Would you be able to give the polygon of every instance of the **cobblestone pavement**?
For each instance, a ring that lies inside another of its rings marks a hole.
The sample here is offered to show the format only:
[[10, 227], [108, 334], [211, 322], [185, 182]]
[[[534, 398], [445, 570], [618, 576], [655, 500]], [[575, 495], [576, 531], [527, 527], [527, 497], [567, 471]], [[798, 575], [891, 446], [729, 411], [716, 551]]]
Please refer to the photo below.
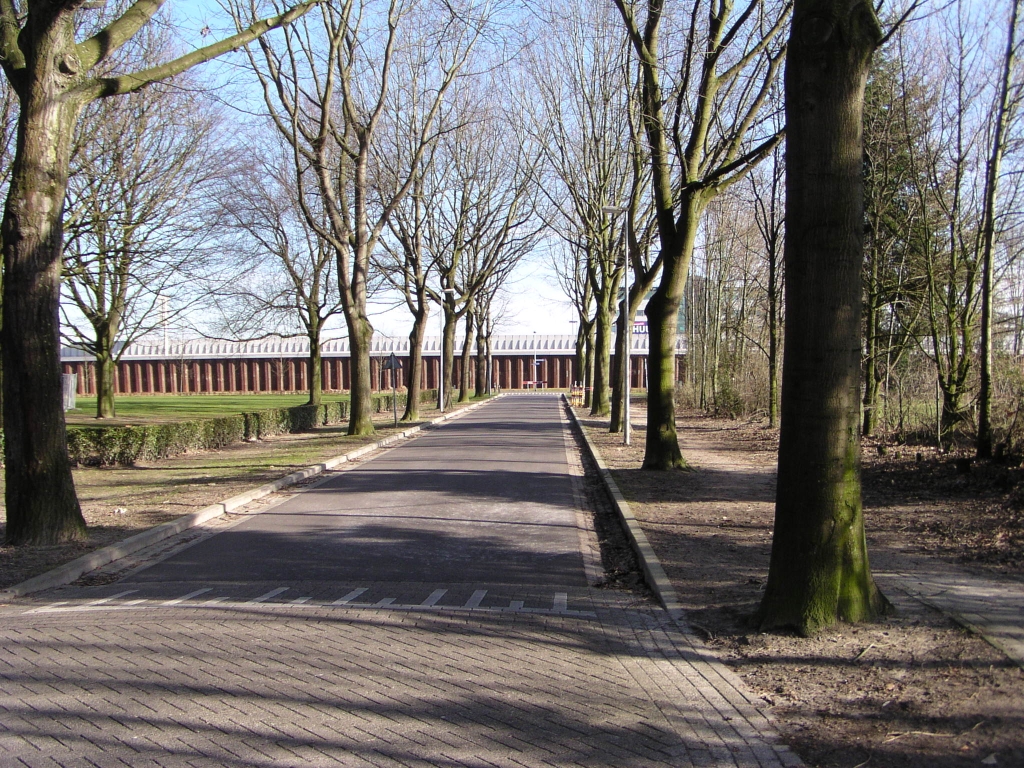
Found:
[[574, 766], [799, 766], [737, 679], [664, 611], [634, 596], [588, 587], [586, 531], [577, 526], [570, 446], [554, 397], [505, 398], [348, 473], [339, 474], [276, 507], [104, 586], [72, 586], [0, 607], [0, 765], [51, 766]]

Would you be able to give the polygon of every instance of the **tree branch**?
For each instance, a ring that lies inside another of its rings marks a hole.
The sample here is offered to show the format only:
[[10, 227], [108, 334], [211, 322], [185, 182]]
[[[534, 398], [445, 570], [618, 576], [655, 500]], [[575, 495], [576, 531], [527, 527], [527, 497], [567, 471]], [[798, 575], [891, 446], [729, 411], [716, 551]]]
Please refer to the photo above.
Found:
[[139, 31], [159, 10], [166, 0], [136, 0], [123, 14], [95, 35], [76, 46], [77, 52], [82, 65], [82, 70], [87, 72], [119, 49]]
[[258, 21], [246, 29], [227, 38], [158, 66], [137, 72], [114, 77], [90, 79], [76, 89], [90, 100], [134, 92], [150, 84], [173, 77], [197, 65], [211, 60], [227, 52], [239, 49], [271, 30], [286, 25], [299, 18], [325, 0], [309, 0], [277, 16]]

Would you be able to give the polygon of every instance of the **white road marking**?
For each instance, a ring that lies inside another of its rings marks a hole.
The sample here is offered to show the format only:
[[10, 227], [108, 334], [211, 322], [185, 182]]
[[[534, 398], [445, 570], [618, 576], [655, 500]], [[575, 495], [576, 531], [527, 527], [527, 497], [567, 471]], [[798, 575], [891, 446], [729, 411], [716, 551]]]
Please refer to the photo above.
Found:
[[122, 603], [120, 607], [124, 607], [135, 606], [147, 602], [147, 598], [142, 598], [140, 599], [136, 599], [128, 601]]
[[294, 605], [300, 605], [305, 603], [312, 599], [311, 597], [301, 597], [294, 600], [289, 604]]
[[26, 615], [32, 613], [45, 612], [59, 608], [59, 606], [66, 605], [69, 601], [59, 601], [48, 605], [35, 608], [30, 610], [26, 612]]
[[519, 601], [510, 601], [509, 610], [514, 611], [522, 611], [524, 607], [524, 601], [518, 600]]
[[467, 609], [475, 609], [479, 607], [487, 593], [487, 590], [476, 590], [468, 600], [464, 606]]
[[224, 596], [211, 599], [198, 604], [204, 606], [211, 606], [222, 602], [228, 600], [228, 596]]
[[343, 597], [330, 604], [333, 605], [344, 605], [348, 603], [352, 600], [366, 592], [369, 588], [358, 588], [353, 590]]
[[386, 607], [391, 605], [395, 602], [396, 598], [383, 598], [373, 605], [372, 607]]
[[270, 599], [288, 590], [288, 587], [279, 587], [246, 602], [245, 604], [258, 604]]
[[201, 589], [195, 590], [178, 598], [166, 601], [162, 605], [166, 606], [175, 605], [191, 599], [207, 592], [212, 591], [212, 588], [203, 588]]
[[555, 593], [553, 607], [554, 612], [567, 612], [567, 601], [568, 597], [567, 593]]
[[81, 607], [90, 607], [100, 605], [111, 601], [123, 596], [137, 592], [137, 589], [133, 589], [129, 590], [126, 590], [106, 598], [100, 599], [83, 604]]
[[435, 589], [420, 605], [420, 607], [431, 607], [437, 604], [438, 601], [447, 593], [448, 589]]

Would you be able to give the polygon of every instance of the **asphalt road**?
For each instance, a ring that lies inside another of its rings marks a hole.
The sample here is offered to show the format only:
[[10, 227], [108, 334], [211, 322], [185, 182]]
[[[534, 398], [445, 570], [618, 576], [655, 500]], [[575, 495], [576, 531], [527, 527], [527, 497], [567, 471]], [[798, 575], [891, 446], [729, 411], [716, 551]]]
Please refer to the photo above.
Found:
[[642, 598], [588, 587], [583, 554], [596, 545], [578, 506], [579, 461], [555, 397], [548, 394], [504, 397], [352, 469], [334, 474], [274, 507], [104, 585], [66, 587], [0, 606], [0, 767], [259, 766], [494, 767], [799, 766], [743, 686], [672, 617]]
[[586, 586], [576, 524], [571, 478], [566, 461], [566, 447], [556, 397], [507, 397], [396, 448], [354, 470], [336, 474], [321, 485], [294, 498], [137, 575], [138, 583], [303, 582], [498, 583], [580, 588]]

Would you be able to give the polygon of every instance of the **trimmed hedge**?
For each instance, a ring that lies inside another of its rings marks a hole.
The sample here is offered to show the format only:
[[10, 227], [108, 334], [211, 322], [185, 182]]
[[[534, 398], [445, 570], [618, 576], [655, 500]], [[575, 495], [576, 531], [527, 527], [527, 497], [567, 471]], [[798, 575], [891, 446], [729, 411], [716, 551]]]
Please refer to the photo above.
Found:
[[[191, 452], [221, 448], [243, 440], [254, 441], [281, 434], [310, 431], [320, 426], [344, 423], [349, 418], [349, 402], [333, 401], [317, 406], [305, 405], [248, 412], [230, 416], [147, 425], [125, 426], [68, 426], [67, 441], [70, 458], [74, 464], [109, 466], [117, 465], [132, 466], [139, 460], [161, 459]], [[371, 407], [377, 414], [393, 410], [392, 394], [373, 394]], [[436, 390], [422, 392], [421, 401], [436, 399]], [[398, 394], [398, 407], [405, 408], [405, 393]]]

